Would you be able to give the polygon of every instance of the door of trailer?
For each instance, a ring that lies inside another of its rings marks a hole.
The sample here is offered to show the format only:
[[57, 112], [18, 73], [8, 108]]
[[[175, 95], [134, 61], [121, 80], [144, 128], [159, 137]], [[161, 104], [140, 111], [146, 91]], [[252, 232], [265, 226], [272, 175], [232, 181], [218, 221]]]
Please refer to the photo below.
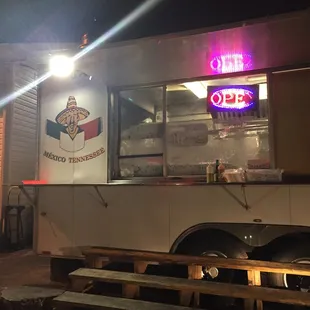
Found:
[[[285, 170], [287, 174], [293, 175], [297, 182], [302, 182], [303, 174], [307, 179], [310, 172], [310, 142], [309, 119], [310, 112], [309, 97], [310, 73], [310, 68], [302, 68], [304, 69], [276, 72], [270, 75], [270, 83], [271, 111], [273, 123], [273, 133], [274, 157], [276, 166]], [[291, 222], [303, 226], [309, 226], [309, 185], [291, 185], [290, 190]]]
[[273, 132], [274, 158], [276, 167], [283, 169], [287, 172], [295, 174], [310, 174], [310, 162], [309, 158], [310, 152], [310, 141], [309, 118], [310, 113], [309, 96], [310, 74], [310, 68], [303, 68], [303, 69], [275, 72], [270, 75], [270, 96]]

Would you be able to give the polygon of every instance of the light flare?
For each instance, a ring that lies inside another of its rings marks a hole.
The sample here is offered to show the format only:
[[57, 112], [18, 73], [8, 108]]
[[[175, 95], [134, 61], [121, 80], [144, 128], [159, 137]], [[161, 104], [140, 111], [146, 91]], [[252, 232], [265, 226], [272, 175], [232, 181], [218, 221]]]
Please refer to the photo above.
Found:
[[142, 4], [125, 17], [119, 22], [104, 34], [98, 38], [97, 39], [74, 56], [73, 55], [73, 60], [75, 61], [79, 59], [89, 52], [105, 42], [110, 38], [130, 24], [137, 20], [138, 18], [144, 14], [145, 14], [150, 10], [162, 0], [148, 0]]
[[49, 72], [48, 72], [46, 73], [34, 81], [30, 83], [18, 90], [7, 96], [0, 99], [0, 108], [4, 106], [30, 90], [38, 85], [53, 75]]
[[[73, 62], [81, 58], [94, 49], [105, 42], [113, 36], [122, 30], [127, 26], [128, 26], [139, 18], [144, 14], [145, 14], [149, 11], [160, 2], [163, 0], [147, 0], [142, 4], [135, 9], [105, 33], [98, 38], [88, 46], [74, 56], [72, 58]], [[39, 77], [39, 78], [18, 90], [0, 99], [0, 108], [4, 106], [38, 85], [53, 75], [50, 71]]]

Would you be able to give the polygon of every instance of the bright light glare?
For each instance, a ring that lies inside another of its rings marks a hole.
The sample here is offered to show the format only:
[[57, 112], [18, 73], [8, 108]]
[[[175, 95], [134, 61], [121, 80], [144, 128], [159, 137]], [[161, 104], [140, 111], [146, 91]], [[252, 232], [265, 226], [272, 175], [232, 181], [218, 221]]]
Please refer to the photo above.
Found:
[[[72, 67], [72, 73], [74, 69], [74, 62], [84, 56], [89, 52], [105, 42], [105, 41], [131, 24], [136, 20], [149, 11], [156, 5], [163, 0], [146, 0], [143, 4], [139, 6], [109, 30], [98, 38], [91, 44], [78, 53], [70, 59], [66, 58], [68, 60], [67, 67], [69, 63], [69, 68]], [[59, 64], [60, 62], [56, 61], [59, 65], [53, 65], [53, 70], [51, 70], [47, 73], [20, 89], [0, 99], [0, 107], [2, 107], [41, 83], [53, 75], [61, 76], [65, 77], [64, 72], [70, 75], [68, 68], [64, 69]], [[55, 62], [55, 59], [50, 61], [50, 67], [52, 66], [51, 62]]]
[[183, 84], [186, 88], [194, 93], [199, 99], [206, 98], [207, 96], [207, 90], [205, 84], [201, 82], [188, 82]]
[[49, 68], [52, 75], [59, 77], [68, 77], [73, 72], [74, 68], [74, 64], [73, 59], [63, 55], [58, 55], [54, 56], [50, 59]]
[[46, 73], [34, 81], [19, 89], [12, 93], [7, 96], [0, 99], [0, 107], [2, 107], [9, 103], [30, 90], [49, 78], [51, 77], [51, 73], [49, 72]]
[[259, 99], [262, 100], [266, 100], [268, 96], [267, 85], [267, 83], [262, 83], [264, 84], [259, 84]]
[[92, 50], [104, 43], [110, 38], [127, 27], [134, 22], [139, 18], [144, 15], [163, 0], [147, 0], [136, 8], [130, 13], [109, 30], [98, 38], [93, 42], [89, 45], [87, 46], [73, 57], [74, 61], [79, 59]]

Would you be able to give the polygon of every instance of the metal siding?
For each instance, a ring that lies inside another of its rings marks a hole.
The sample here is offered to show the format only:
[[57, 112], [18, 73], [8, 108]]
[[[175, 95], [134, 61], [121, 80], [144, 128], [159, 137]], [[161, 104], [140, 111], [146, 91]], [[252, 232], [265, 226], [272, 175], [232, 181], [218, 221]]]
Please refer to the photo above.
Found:
[[95, 77], [104, 79], [106, 84], [110, 86], [122, 86], [159, 83], [166, 81], [170, 81], [210, 76], [216, 74], [211, 70], [210, 62], [214, 56], [235, 53], [244, 53], [252, 56], [252, 70], [262, 70], [269, 68], [298, 65], [310, 62], [310, 44], [308, 39], [310, 34], [310, 11], [249, 25], [217, 31], [212, 31], [199, 34], [178, 36], [174, 35], [138, 40], [118, 46], [113, 46], [93, 51], [91, 57], [85, 57], [81, 63], [77, 62], [82, 71]]
[[[36, 150], [37, 152], [37, 87], [35, 87], [17, 98], [12, 104], [10, 136], [10, 157], [7, 159], [10, 161], [9, 182], [11, 184], [19, 183], [25, 179], [35, 179], [35, 175], [37, 159]], [[29, 67], [19, 65], [14, 68], [13, 78], [14, 80], [14, 91], [18, 91], [25, 86], [33, 81], [37, 78], [37, 74], [35, 70]]]
[[[16, 204], [18, 200], [17, 198], [18, 190], [12, 191], [9, 202], [7, 196], [10, 186], [20, 184], [22, 180], [29, 179], [35, 179], [37, 160], [37, 125], [38, 121], [37, 116], [37, 88], [36, 86], [10, 103], [7, 108], [6, 124], [5, 149], [5, 164], [3, 198], [4, 205], [11, 204]], [[10, 92], [18, 91], [28, 84], [34, 81], [37, 77], [37, 72], [32, 68], [22, 65], [17, 64], [12, 67], [11, 78], [11, 83]], [[29, 239], [32, 232], [32, 208], [28, 208], [23, 212], [24, 230], [25, 237]], [[27, 206], [31, 206], [25, 195], [20, 194], [20, 203]], [[34, 199], [34, 188], [27, 188], [26, 190], [32, 199]]]
[[271, 99], [272, 105], [271, 104], [274, 127], [274, 150], [276, 167], [278, 167], [294, 174], [310, 174], [310, 169], [309, 157], [310, 149], [310, 144], [304, 141], [309, 141], [310, 137], [310, 133], [305, 127], [309, 120], [310, 109], [309, 100], [310, 68], [303, 70], [298, 70], [275, 73], [270, 78]]
[[[5, 180], [8, 169], [8, 166], [5, 161], [6, 159], [6, 143], [7, 143], [6, 139], [7, 127], [6, 122], [7, 116], [7, 112], [9, 105], [1, 107], [0, 115], [0, 201], [4, 202], [0, 205], [1, 214], [3, 214], [2, 207], [6, 204], [7, 192], [8, 187], [5, 185], [6, 179]], [[4, 97], [11, 91], [12, 85], [12, 65], [8, 63], [1, 63], [0, 68], [0, 98]]]

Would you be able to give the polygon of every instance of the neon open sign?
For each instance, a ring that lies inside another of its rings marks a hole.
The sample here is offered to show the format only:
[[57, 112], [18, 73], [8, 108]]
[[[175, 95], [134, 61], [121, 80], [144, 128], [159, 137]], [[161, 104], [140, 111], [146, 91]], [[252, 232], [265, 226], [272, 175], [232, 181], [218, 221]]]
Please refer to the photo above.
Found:
[[252, 110], [257, 108], [258, 100], [258, 85], [251, 85], [249, 86], [224, 86], [216, 87], [212, 86], [208, 87], [208, 92], [207, 103], [209, 111], [239, 111]]
[[226, 54], [213, 57], [211, 61], [210, 62], [210, 66], [212, 70], [213, 73], [224, 73], [239, 72], [248, 70], [252, 69], [252, 58], [249, 54], [241, 53], [233, 53], [231, 54]]

